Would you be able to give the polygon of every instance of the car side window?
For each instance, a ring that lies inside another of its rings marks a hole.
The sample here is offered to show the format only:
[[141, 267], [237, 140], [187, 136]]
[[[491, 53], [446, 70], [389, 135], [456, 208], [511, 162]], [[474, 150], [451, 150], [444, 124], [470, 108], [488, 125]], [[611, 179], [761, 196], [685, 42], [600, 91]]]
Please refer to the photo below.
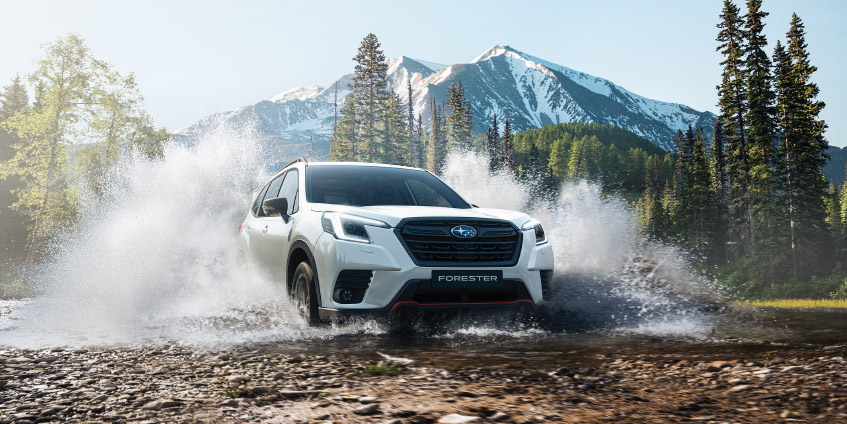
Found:
[[267, 189], [261, 201], [258, 209], [257, 216], [265, 216], [262, 210], [261, 205], [264, 201], [273, 198], [277, 197], [284, 178], [286, 174], [283, 174], [272, 180]]
[[286, 174], [286, 177], [279, 192], [279, 197], [283, 197], [288, 199], [288, 214], [292, 215], [297, 212], [299, 208], [299, 204], [297, 200], [298, 196], [299, 180], [299, 174], [297, 170], [293, 169]]
[[255, 217], [258, 214], [261, 209], [261, 205], [264, 198], [264, 196], [268, 188], [268, 185], [265, 185], [261, 190], [256, 197], [256, 198], [252, 207], [252, 212]]

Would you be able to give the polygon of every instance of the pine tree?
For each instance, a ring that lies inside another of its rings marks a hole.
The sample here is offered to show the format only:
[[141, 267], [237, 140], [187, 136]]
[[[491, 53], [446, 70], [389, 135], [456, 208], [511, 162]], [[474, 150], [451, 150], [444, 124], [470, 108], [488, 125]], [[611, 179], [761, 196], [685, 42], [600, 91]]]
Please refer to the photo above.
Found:
[[341, 118], [336, 124], [331, 138], [330, 153], [330, 161], [355, 161], [359, 158], [358, 143], [358, 135], [360, 127], [357, 110], [356, 101], [352, 93], [347, 96], [346, 101], [341, 109]]
[[778, 208], [781, 203], [777, 197], [779, 182], [775, 173], [778, 159], [776, 149], [775, 94], [772, 87], [771, 61], [766, 52], [767, 40], [763, 33], [764, 27], [763, 19], [769, 14], [760, 10], [762, 0], [747, 0], [748, 12], [745, 16], [746, 52], [745, 61], [747, 106], [744, 117], [747, 128], [746, 142], [749, 168], [748, 181], [748, 192], [751, 221], [751, 231], [750, 248], [760, 272], [758, 280], [773, 282], [782, 273], [781, 264], [786, 262], [781, 231], [781, 219], [783, 215], [779, 213]]
[[0, 121], [4, 120], [14, 115], [16, 112], [25, 110], [29, 105], [29, 98], [25, 87], [19, 75], [17, 75], [12, 80], [10, 85], [4, 86], [4, 91], [0, 97]]
[[675, 160], [676, 167], [673, 180], [675, 207], [672, 211], [673, 217], [673, 230], [675, 235], [688, 242], [693, 242], [690, 232], [695, 227], [694, 216], [696, 206], [692, 197], [693, 155], [695, 138], [693, 129], [690, 125], [685, 134], [678, 129]]
[[[10, 208], [17, 200], [16, 192], [25, 187], [20, 178], [14, 174], [4, 178], [0, 177], [0, 250], [3, 258], [0, 262], [0, 267], [8, 265], [7, 261], [19, 261], [24, 252], [18, 247], [25, 246], [27, 238], [27, 228], [28, 220], [26, 216]], [[29, 101], [26, 89], [20, 77], [16, 76], [12, 80], [10, 85], [6, 85], [0, 95], [0, 123], [17, 113], [25, 113], [29, 107]], [[15, 156], [16, 148], [24, 141], [14, 135], [7, 132], [0, 125], [0, 167]]]
[[416, 131], [417, 137], [417, 141], [416, 145], [417, 149], [417, 161], [415, 165], [416, 167], [425, 168], [427, 160], [426, 154], [427, 150], [427, 136], [424, 131], [422, 121], [422, 115], [419, 113], [417, 117], [417, 127]]
[[844, 260], [847, 260], [847, 178], [841, 186], [839, 190], [840, 219], [841, 221], [841, 234], [837, 237], [841, 242], [841, 251], [836, 253], [838, 253], [837, 258], [841, 263], [847, 265]]
[[432, 173], [440, 174], [443, 168], [447, 153], [447, 142], [445, 128], [445, 120], [441, 106], [437, 104], [433, 97], [431, 107], [432, 113], [430, 129], [430, 137], [428, 153], [428, 160], [427, 167]]
[[745, 47], [744, 23], [739, 14], [739, 8], [729, 0], [724, 0], [724, 6], [720, 17], [721, 21], [717, 26], [719, 30], [717, 40], [720, 44], [717, 49], [723, 56], [722, 67], [722, 81], [718, 88], [720, 115], [723, 125], [723, 133], [726, 140], [727, 168], [730, 196], [729, 212], [731, 225], [731, 233], [735, 248], [733, 252], [736, 258], [748, 251], [751, 234], [751, 209], [748, 189], [750, 168], [746, 138], [747, 129], [745, 119], [747, 105], [746, 78], [744, 59]]
[[379, 161], [383, 163], [396, 164], [409, 164], [409, 146], [407, 133], [408, 129], [399, 99], [396, 93], [390, 93], [386, 102], [382, 109], [383, 113], [382, 122], [382, 129], [377, 133], [381, 141], [378, 152], [376, 156]]
[[712, 141], [711, 158], [711, 165], [712, 181], [714, 186], [718, 211], [718, 219], [716, 224], [715, 243], [715, 249], [713, 249], [713, 257], [715, 263], [722, 263], [729, 259], [728, 243], [729, 239], [727, 222], [728, 220], [728, 208], [729, 198], [726, 165], [725, 142], [721, 120], [716, 118], [715, 124], [715, 128]]
[[825, 220], [830, 232], [830, 237], [833, 242], [832, 248], [839, 260], [843, 257], [843, 251], [845, 246], [843, 222], [841, 215], [842, 208], [841, 201], [841, 197], [835, 183], [830, 180], [827, 192], [827, 196], [824, 203], [825, 204], [826, 216]]
[[659, 182], [660, 165], [657, 157], [651, 157], [648, 161], [644, 182], [645, 188], [644, 192], [637, 202], [636, 209], [638, 213], [640, 226], [644, 234], [649, 238], [655, 240], [665, 240], [667, 237], [667, 230], [668, 226], [667, 217], [668, 215], [664, 205], [664, 194]]
[[500, 147], [499, 132], [496, 111], [493, 117], [492, 124], [488, 131], [487, 138], [487, 151], [489, 159], [489, 171], [492, 172], [496, 170], [500, 164], [502, 155], [500, 151]]
[[469, 145], [470, 137], [467, 130], [467, 126], [466, 122], [468, 118], [466, 110], [467, 103], [464, 99], [464, 90], [461, 80], [457, 85], [452, 82], [448, 90], [448, 98], [447, 102], [448, 114], [446, 118], [448, 147], [448, 151], [469, 149]]
[[358, 137], [357, 159], [372, 162], [378, 158], [381, 141], [378, 137], [379, 119], [383, 116], [382, 111], [389, 95], [387, 80], [387, 65], [384, 54], [380, 49], [380, 44], [377, 38], [373, 33], [369, 33], [363, 40], [354, 59], [356, 63], [352, 80], [352, 94], [356, 100], [357, 114], [360, 121], [360, 131]]
[[825, 266], [830, 256], [827, 246], [832, 245], [824, 221], [826, 214], [824, 203], [826, 192], [826, 182], [821, 171], [827, 159], [825, 151], [828, 145], [824, 137], [826, 123], [818, 118], [825, 104], [817, 99], [819, 88], [811, 80], [811, 75], [818, 69], [810, 63], [805, 40], [805, 31], [802, 21], [794, 13], [788, 35], [788, 50], [784, 51], [778, 43], [775, 54], [777, 90], [777, 113], [782, 140], [779, 151], [783, 161], [787, 199], [788, 197], [793, 274], [797, 278], [803, 278]]
[[415, 133], [415, 120], [413, 104], [413, 93], [411, 83], [411, 79], [407, 80], [408, 102], [407, 106], [408, 142], [408, 156], [410, 165], [416, 167], [419, 161], [420, 139]]
[[504, 169], [514, 171], [515, 167], [515, 160], [514, 151], [512, 143], [512, 135], [510, 122], [507, 118], [504, 125], [503, 140], [503, 163]]
[[717, 200], [711, 180], [708, 158], [706, 152], [706, 138], [702, 129], [698, 128], [694, 136], [692, 147], [690, 165], [687, 181], [691, 214], [693, 226], [690, 235], [691, 243], [696, 253], [702, 256], [711, 255], [714, 248], [714, 241], [720, 237], [716, 237], [717, 230], [716, 225], [719, 218]]
[[557, 138], [553, 143], [549, 159], [549, 166], [552, 172], [553, 178], [561, 179], [567, 176], [568, 166], [568, 156], [566, 148], [571, 142], [570, 134], [566, 134], [565, 137]]
[[471, 140], [474, 134], [473, 121], [473, 115], [470, 101], [466, 101], [464, 107], [464, 123], [465, 136], [467, 140]]

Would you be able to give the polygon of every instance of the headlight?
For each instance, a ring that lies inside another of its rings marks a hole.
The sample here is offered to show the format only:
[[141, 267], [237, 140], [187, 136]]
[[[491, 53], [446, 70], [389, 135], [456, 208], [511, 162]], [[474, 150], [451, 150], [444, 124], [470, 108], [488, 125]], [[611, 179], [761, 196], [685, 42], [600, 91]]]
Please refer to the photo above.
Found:
[[523, 223], [522, 230], [525, 231], [534, 230], [536, 238], [536, 244], [539, 245], [547, 242], [546, 235], [542, 226], [540, 222], [534, 219], [532, 219], [524, 224]]
[[391, 228], [388, 224], [384, 222], [376, 220], [337, 212], [325, 212], [322, 216], [322, 224], [323, 230], [341, 240], [365, 243], [372, 243], [365, 226], [369, 226], [383, 228]]

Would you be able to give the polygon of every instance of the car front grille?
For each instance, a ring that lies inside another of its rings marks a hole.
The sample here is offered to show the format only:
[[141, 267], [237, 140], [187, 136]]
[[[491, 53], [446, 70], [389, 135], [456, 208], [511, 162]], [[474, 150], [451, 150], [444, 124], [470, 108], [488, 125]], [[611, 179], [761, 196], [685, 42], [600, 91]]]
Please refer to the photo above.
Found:
[[[411, 219], [400, 223], [395, 231], [416, 264], [420, 266], [512, 266], [517, 263], [522, 234], [508, 221], [475, 219]], [[452, 234], [451, 229], [461, 225], [472, 226], [477, 232], [476, 236], [471, 238], [458, 238]]]

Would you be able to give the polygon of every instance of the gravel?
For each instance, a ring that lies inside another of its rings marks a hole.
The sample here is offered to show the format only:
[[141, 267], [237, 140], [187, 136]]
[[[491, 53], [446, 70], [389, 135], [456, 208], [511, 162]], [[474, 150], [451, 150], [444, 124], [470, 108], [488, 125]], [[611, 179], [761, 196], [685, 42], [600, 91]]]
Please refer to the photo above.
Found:
[[487, 422], [525, 423], [536, 422], [787, 422], [847, 422], [847, 345], [815, 346], [769, 345], [767, 355], [735, 349], [730, 351], [692, 344], [691, 348], [674, 352], [649, 350], [603, 351], [589, 365], [573, 363], [563, 351], [559, 360], [540, 364], [527, 359], [522, 367], [494, 358], [478, 365], [417, 362], [397, 365], [399, 373], [393, 376], [371, 376], [366, 367], [384, 358], [352, 355], [316, 355], [281, 353], [265, 348], [240, 348], [225, 352], [213, 352], [186, 347], [22, 350], [12, 349], [0, 350], [0, 422], [255, 422], [436, 423]]

